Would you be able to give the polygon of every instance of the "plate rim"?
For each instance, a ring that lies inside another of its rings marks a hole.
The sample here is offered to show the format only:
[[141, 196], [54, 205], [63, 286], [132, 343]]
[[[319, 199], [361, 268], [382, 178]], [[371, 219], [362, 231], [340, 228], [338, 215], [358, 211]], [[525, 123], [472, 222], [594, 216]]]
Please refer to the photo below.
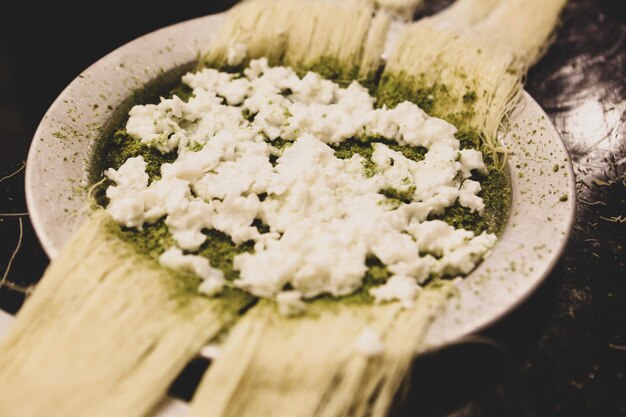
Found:
[[[537, 107], [542, 115], [547, 119], [558, 139], [558, 143], [567, 157], [566, 167], [569, 177], [567, 193], [568, 199], [567, 203], [569, 207], [565, 234], [559, 241], [556, 249], [547, 264], [545, 268], [537, 279], [533, 281], [532, 285], [504, 310], [477, 326], [472, 331], [465, 334], [460, 339], [482, 332], [515, 311], [531, 297], [553, 272], [560, 261], [570, 241], [576, 216], [576, 177], [569, 150], [566, 145], [561, 134], [556, 127], [542, 106], [524, 89], [522, 93], [523, 98]], [[508, 227], [509, 220], [508, 218], [505, 228]]]
[[215, 19], [223, 19], [228, 12], [224, 12], [202, 16], [159, 28], [133, 39], [111, 51], [91, 64], [77, 75], [59, 94], [45, 112], [34, 133], [29, 147], [25, 165], [25, 177], [24, 184], [27, 209], [35, 233], [47, 256], [52, 260], [57, 256], [59, 249], [45, 232], [45, 226], [39, 211], [31, 208], [36, 207], [35, 198], [36, 191], [33, 182], [35, 175], [34, 168], [37, 157], [39, 143], [43, 135], [45, 124], [66, 97], [71, 94], [73, 89], [86, 74], [92, 72], [104, 63], [111, 60], [124, 51], [138, 44], [161, 34], [181, 29], [195, 23]]

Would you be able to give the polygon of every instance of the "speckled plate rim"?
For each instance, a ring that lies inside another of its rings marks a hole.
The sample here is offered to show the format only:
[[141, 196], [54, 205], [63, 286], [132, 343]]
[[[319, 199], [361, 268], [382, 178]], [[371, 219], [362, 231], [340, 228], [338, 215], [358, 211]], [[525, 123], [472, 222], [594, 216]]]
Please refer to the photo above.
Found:
[[[511, 212], [507, 223], [497, 244], [482, 263], [467, 277], [458, 283], [460, 298], [451, 300], [433, 322], [425, 338], [426, 349], [460, 341], [464, 337], [477, 333], [492, 325], [524, 303], [554, 270], [567, 246], [574, 222], [576, 207], [576, 186], [574, 170], [568, 150], [559, 133], [543, 109], [526, 91], [511, 116], [509, 130], [503, 133], [501, 140], [510, 153], [507, 163], [511, 178], [512, 193]], [[494, 305], [489, 303], [494, 299], [499, 301]]]
[[[493, 323], [522, 303], [542, 283], [556, 264], [567, 243], [573, 222], [575, 206], [575, 185], [573, 169], [565, 146], [544, 110], [525, 92], [519, 105], [511, 116], [509, 130], [503, 134], [503, 142], [511, 152], [508, 163], [512, 181], [512, 201], [510, 218], [500, 240], [483, 263], [466, 278], [458, 283], [459, 295], [451, 299], [434, 321], [426, 335], [426, 343], [432, 347], [456, 341]], [[106, 130], [114, 113], [127, 111], [127, 99], [129, 95], [160, 75], [195, 60], [199, 53], [206, 51], [224, 16], [220, 14], [191, 20], [148, 34], [117, 49], [94, 64], [78, 76], [61, 94], [46, 113], [34, 136], [26, 165], [26, 193], [28, 208], [34, 228], [47, 254], [53, 259], [62, 245], [87, 215], [87, 196], [84, 188], [87, 184], [87, 168], [93, 151], [92, 145]]]
[[118, 48], [96, 62], [81, 73], [67, 86], [48, 109], [34, 134], [27, 158], [25, 174], [25, 187], [26, 199], [31, 221], [44, 250], [51, 259], [55, 258], [60, 248], [85, 217], [87, 210], [88, 169], [93, 152], [93, 145], [108, 128], [111, 119], [130, 108], [128, 99], [134, 91], [139, 91], [148, 83], [197, 59], [200, 53], [207, 50], [216, 31], [223, 21], [225, 12], [186, 21], [149, 33]]

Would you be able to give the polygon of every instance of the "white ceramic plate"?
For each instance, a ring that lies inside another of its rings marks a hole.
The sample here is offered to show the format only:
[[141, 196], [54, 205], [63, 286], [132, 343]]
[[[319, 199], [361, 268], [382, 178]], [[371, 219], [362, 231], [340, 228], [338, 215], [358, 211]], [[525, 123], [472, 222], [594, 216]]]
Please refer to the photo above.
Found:
[[[87, 184], [86, 168], [92, 155], [92, 144], [109, 128], [113, 117], [127, 112], [131, 93], [162, 74], [177, 69], [195, 60], [199, 53], [206, 51], [225, 15], [219, 14], [184, 22], [146, 35], [112, 52], [79, 75], [63, 92], [47, 112], [35, 134], [28, 158], [26, 172], [26, 195], [31, 219], [43, 246], [50, 257], [54, 258], [69, 236], [75, 231], [86, 215], [86, 193], [80, 188]], [[572, 225], [575, 203], [573, 171], [566, 149], [557, 132], [542, 109], [528, 94], [524, 94], [521, 102], [511, 118], [511, 128], [503, 137], [504, 144], [512, 151], [509, 162], [513, 190], [511, 214], [501, 239], [486, 260], [459, 285], [460, 296], [452, 299], [432, 325], [427, 335], [427, 342], [434, 346], [457, 340], [494, 322], [526, 299], [550, 272], [564, 249]], [[181, 415], [183, 406], [169, 403], [170, 415]]]

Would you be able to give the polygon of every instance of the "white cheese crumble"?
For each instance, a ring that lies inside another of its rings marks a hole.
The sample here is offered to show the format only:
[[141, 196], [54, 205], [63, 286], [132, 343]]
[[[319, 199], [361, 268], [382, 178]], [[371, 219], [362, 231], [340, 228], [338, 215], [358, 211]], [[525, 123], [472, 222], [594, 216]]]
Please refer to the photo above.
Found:
[[299, 315], [305, 311], [306, 307], [305, 303], [302, 300], [302, 293], [298, 291], [291, 290], [289, 291], [283, 291], [279, 292], [276, 296], [276, 301], [279, 307], [279, 311], [282, 315], [290, 317]]
[[380, 286], [371, 289], [370, 294], [374, 296], [375, 301], [379, 303], [391, 301], [399, 301], [403, 307], [408, 308], [412, 307], [417, 296], [421, 289], [416, 280], [410, 276], [397, 274], [388, 279], [386, 283]]
[[355, 351], [366, 358], [376, 357], [384, 353], [385, 347], [383, 342], [379, 334], [373, 329], [367, 326], [359, 335], [355, 341], [354, 346]]
[[203, 279], [198, 290], [202, 293], [211, 296], [218, 294], [222, 289], [225, 282], [223, 272], [220, 270], [212, 267], [206, 258], [196, 255], [186, 255], [178, 248], [173, 247], [168, 249], [159, 256], [159, 263], [164, 266], [171, 269], [186, 273], [191, 273]]
[[213, 360], [218, 359], [221, 354], [221, 347], [216, 344], [209, 344], [202, 348], [200, 352], [200, 355], [208, 359]]
[[145, 220], [145, 200], [139, 195], [148, 187], [149, 175], [145, 172], [146, 164], [142, 157], [134, 157], [127, 160], [118, 170], [108, 169], [104, 174], [117, 185], [111, 186], [106, 190], [106, 196], [110, 201], [107, 210], [117, 222], [126, 227], [141, 227]]
[[227, 65], [232, 66], [236, 66], [242, 63], [246, 57], [247, 53], [247, 48], [245, 44], [238, 43], [233, 45], [228, 49], [227, 54]]
[[[456, 203], [482, 214], [484, 207], [479, 183], [470, 179], [472, 170], [487, 173], [480, 151], [460, 150], [455, 128], [447, 122], [431, 117], [409, 101], [392, 108], [374, 108], [374, 98], [357, 81], [344, 88], [311, 72], [301, 78], [289, 67], [270, 67], [265, 59], [252, 60], [241, 76], [210, 69], [184, 75], [182, 81], [194, 90], [188, 103], [175, 96], [159, 103], [132, 107], [126, 128], [129, 134], [163, 153], [177, 152], [176, 161], [161, 166], [161, 178], [149, 182], [143, 157], [130, 158], [118, 169], [108, 169], [105, 174], [114, 184], [107, 189], [108, 212], [121, 225], [134, 229], [163, 219], [177, 246], [167, 249], [158, 260], [166, 267], [197, 275], [203, 280], [198, 291], [210, 295], [218, 294], [225, 284], [224, 275], [201, 256], [192, 254], [207, 240], [203, 230], [214, 229], [227, 234], [235, 244], [254, 241], [254, 251], [235, 256], [233, 266], [240, 276], [233, 284], [257, 296], [276, 298], [282, 314], [299, 315], [305, 306], [302, 300], [324, 294], [339, 296], [350, 294], [362, 286], [368, 258], [377, 257], [392, 275], [385, 284], [369, 290], [376, 302], [398, 301], [409, 308], [419, 293], [421, 283], [433, 276], [468, 274], [495, 243], [496, 236], [486, 233], [476, 236], [471, 231], [456, 229], [440, 220], [427, 220], [429, 215], [439, 215]], [[423, 160], [413, 161], [381, 142], [374, 143], [369, 171], [365, 160], [359, 153], [346, 160], [337, 157], [332, 146], [350, 138], [382, 137], [401, 145], [426, 148]], [[389, 205], [383, 191], [391, 189], [409, 196], [410, 202]], [[245, 59], [245, 50], [235, 44], [228, 54], [228, 65], [236, 65]], [[263, 233], [257, 228], [255, 221], [268, 226]]]

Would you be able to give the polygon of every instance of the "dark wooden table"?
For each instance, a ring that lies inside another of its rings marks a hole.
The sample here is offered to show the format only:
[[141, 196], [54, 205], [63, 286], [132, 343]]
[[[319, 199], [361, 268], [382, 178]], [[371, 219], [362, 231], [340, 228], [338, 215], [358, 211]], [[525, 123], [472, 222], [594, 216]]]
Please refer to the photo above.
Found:
[[[626, 206], [626, 5], [624, 0], [604, 1], [571, 1], [564, 13], [555, 44], [529, 74], [526, 90], [543, 106], [562, 135], [574, 160], [578, 194], [576, 219], [573, 235], [561, 262], [542, 287], [524, 305], [470, 343], [425, 357], [415, 363], [416, 376], [409, 392], [408, 405], [398, 413], [405, 416], [626, 416], [626, 386], [624, 379], [626, 353], [626, 271], [625, 264]], [[54, 3], [43, 6], [30, 2], [12, 3], [14, 10], [0, 14], [0, 177], [13, 173], [23, 165], [32, 135], [44, 112], [61, 90], [83, 69], [108, 52], [142, 34], [169, 24], [226, 9], [233, 1], [193, 2], [179, 1], [165, 9], [155, 3], [85, 2], [79, 8]], [[27, 287], [37, 282], [48, 262], [29, 221], [23, 194], [23, 170], [0, 183], [0, 280], [22, 234], [21, 246], [5, 279], [15, 286]], [[19, 310], [24, 295], [6, 286], [0, 288], [0, 309], [13, 313]], [[172, 391], [184, 397], [205, 365], [191, 368]], [[431, 13], [449, 2], [428, 0], [424, 13]]]

